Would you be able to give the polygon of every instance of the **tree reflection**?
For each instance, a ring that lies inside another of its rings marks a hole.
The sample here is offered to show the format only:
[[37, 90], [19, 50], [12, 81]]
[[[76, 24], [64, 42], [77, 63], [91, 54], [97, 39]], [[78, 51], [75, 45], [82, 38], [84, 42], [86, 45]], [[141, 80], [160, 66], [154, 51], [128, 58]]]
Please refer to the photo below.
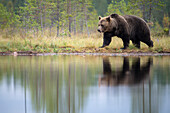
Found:
[[[149, 58], [149, 56], [146, 61], [142, 64], [141, 61], [140, 57], [135, 57], [131, 59], [128, 57], [123, 57], [123, 62], [122, 67], [118, 68], [115, 69], [111, 63], [109, 57], [104, 57], [103, 60], [103, 77], [100, 77], [99, 80], [99, 85], [111, 86], [126, 85], [133, 85], [138, 87], [134, 89], [132, 88], [134, 87], [129, 87], [130, 90], [131, 88], [132, 109], [132, 113], [140, 112], [143, 111], [143, 113], [147, 112], [151, 113], [151, 88], [150, 73], [151, 66], [153, 65], [153, 58]], [[145, 89], [145, 84], [144, 82], [147, 78], [149, 87], [147, 87]], [[155, 106], [152, 106], [153, 108], [157, 108], [159, 106], [156, 104], [152, 104]], [[118, 63], [115, 67], [119, 67], [117, 65], [121, 65], [119, 64]], [[149, 91], [144, 91], [149, 89]], [[142, 85], [137, 85], [137, 84], [141, 84]], [[149, 94], [146, 93], [148, 92]], [[140, 92], [141, 91], [143, 92]], [[139, 95], [136, 95], [137, 94]]]
[[153, 59], [152, 58], [148, 58], [146, 63], [145, 61], [145, 63], [141, 65], [141, 62], [140, 57], [138, 57], [132, 58], [132, 64], [130, 67], [130, 62], [129, 57], [123, 57], [123, 64], [121, 68], [116, 69], [112, 69], [112, 67], [108, 57], [104, 57], [103, 60], [103, 77], [99, 78], [99, 84], [101, 85], [105, 85], [109, 86], [114, 85], [129, 85], [138, 84], [142, 82], [144, 80], [149, 77], [150, 68], [153, 63]]
[[4, 57], [0, 59], [1, 64], [0, 65], [0, 84], [5, 78], [7, 86], [10, 86], [11, 82], [11, 78], [13, 78], [14, 84], [14, 88], [18, 88], [16, 85], [21, 85], [24, 89], [24, 110], [26, 110], [22, 112], [31, 112], [29, 107], [29, 100], [31, 100], [32, 107], [36, 112], [59, 113], [74, 113], [79, 112], [83, 109], [88, 93], [87, 87], [90, 86], [91, 81], [89, 80], [91, 75], [97, 73], [94, 69], [89, 67], [95, 66], [84, 64], [88, 60], [81, 57], [67, 57], [63, 56], [59, 57], [17, 57], [10, 57], [12, 56], [4, 58]]
[[[89, 111], [93, 112], [95, 105], [99, 103], [99, 100], [102, 100], [99, 107], [103, 108], [103, 106], [107, 105], [111, 105], [110, 107], [106, 106], [106, 109], [120, 109], [116, 107], [122, 106], [120, 108], [127, 108], [121, 105], [124, 103], [128, 103], [131, 111], [131, 113], [137, 113], [141, 112], [150, 113], [154, 113], [165, 108], [163, 103], [168, 100], [169, 96], [168, 94], [169, 88], [165, 89], [169, 84], [170, 77], [169, 70], [170, 65], [169, 57], [150, 57], [152, 58], [146, 57], [88, 57], [73, 56], [65, 57], [67, 56], [33, 57], [9, 57], [1, 57], [0, 62], [0, 86], [6, 84], [7, 87], [10, 87], [12, 83], [16, 91], [21, 88], [17, 86], [21, 86], [23, 97], [21, 96], [25, 105], [25, 108], [23, 112], [50, 113], [77, 113]], [[99, 84], [107, 87], [99, 87], [98, 86], [98, 77], [99, 79]], [[164, 97], [165, 91], [167, 91], [167, 97]], [[100, 77], [99, 76], [101, 72], [104, 76]], [[124, 95], [126, 100], [121, 100]], [[88, 107], [89, 103], [92, 103], [89, 109]], [[108, 100], [104, 100], [106, 95], [107, 99]], [[118, 101], [120, 104], [115, 103]], [[154, 64], [152, 68], [152, 66], [154, 60]], [[9, 100], [8, 104], [11, 104]], [[115, 86], [113, 87], [108, 87], [109, 86]], [[118, 106], [112, 106], [114, 105], [118, 105]], [[17, 110], [12, 112], [17, 112]], [[5, 98], [8, 100], [8, 97]], [[19, 103], [18, 101], [15, 103]]]

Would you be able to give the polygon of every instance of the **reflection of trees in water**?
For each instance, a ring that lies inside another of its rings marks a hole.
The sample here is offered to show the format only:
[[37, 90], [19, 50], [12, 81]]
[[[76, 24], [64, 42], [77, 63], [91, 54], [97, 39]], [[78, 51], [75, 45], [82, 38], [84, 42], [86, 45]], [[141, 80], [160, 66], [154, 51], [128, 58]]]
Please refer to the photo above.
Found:
[[[1, 64], [0, 65], [0, 83], [5, 77], [9, 86], [11, 78], [13, 77], [15, 89], [17, 84], [23, 86], [25, 91], [25, 109], [27, 107], [27, 94], [30, 93], [31, 95], [32, 105], [37, 112], [50, 112], [48, 113], [56, 112], [61, 113], [65, 112], [76, 113], [82, 111], [86, 103], [86, 99], [89, 93], [87, 89], [90, 86], [96, 84], [96, 79], [92, 79], [91, 75], [96, 75], [101, 71], [102, 66], [96, 63], [101, 61], [101, 58], [96, 61], [90, 57], [91, 64], [85, 60], [83, 59], [76, 60], [71, 57], [68, 58], [64, 56], [60, 58], [56, 57], [5, 57], [0, 59]], [[157, 66], [153, 68], [155, 75], [151, 79], [151, 83], [146, 83], [148, 78], [150, 78], [149, 73], [150, 66], [152, 65], [152, 58], [148, 58], [142, 65], [141, 61], [142, 57], [138, 58], [139, 57], [133, 58], [123, 57], [123, 62], [122, 66], [118, 66], [119, 68], [113, 69], [112, 60], [115, 61], [115, 59], [110, 60], [112, 57], [103, 59], [104, 76], [101, 79], [101, 85], [125, 85], [142, 84], [140, 85], [134, 86], [139, 88], [130, 87], [131, 91], [132, 99], [132, 109], [134, 113], [141, 112], [144, 108], [145, 112], [150, 112], [154, 113], [158, 111], [162, 96], [164, 91], [160, 84], [165, 85], [165, 80], [169, 84], [167, 77], [170, 77], [164, 73], [165, 77], [160, 77], [162, 76], [157, 73], [161, 73], [162, 69], [161, 64], [157, 64], [161, 67]], [[155, 87], [150, 85], [153, 81], [156, 86], [158, 82], [159, 84]], [[158, 58], [154, 58], [154, 61], [158, 62], [160, 58], [156, 57]], [[162, 68], [169, 68], [169, 65]], [[155, 81], [158, 77], [160, 81]], [[29, 111], [27, 108], [24, 112]], [[145, 83], [143, 82], [145, 79]], [[92, 66], [90, 65], [95, 64]]]
[[[90, 65], [86, 64], [83, 57], [80, 61], [76, 60], [71, 57], [64, 57], [64, 56], [59, 58], [57, 57], [35, 57], [19, 58], [11, 57], [7, 59], [2, 68], [0, 64], [0, 83], [3, 78], [3, 77], [7, 77], [7, 84], [8, 84], [12, 83], [10, 82], [11, 78], [14, 78], [14, 82], [14, 86], [16, 86], [15, 84], [19, 84], [25, 88], [24, 90], [25, 98], [25, 112], [28, 111], [27, 106], [27, 94], [29, 93], [31, 94], [32, 106], [37, 112], [45, 112], [52, 113], [56, 112], [61, 113], [72, 113], [81, 112], [79, 111], [84, 109], [83, 108], [84, 104], [86, 104], [86, 98], [88, 94], [88, 92], [87, 87], [90, 85], [91, 81], [91, 77], [86, 77], [89, 75], [97, 75], [94, 73], [98, 73], [92, 68], [90, 68]], [[29, 90], [31, 92], [25, 92]]]
[[153, 73], [155, 77], [154, 76], [154, 81], [155, 81], [160, 84], [165, 85], [166, 84], [170, 84], [170, 75], [169, 77], [170, 73], [170, 59], [169, 61], [170, 57], [170, 56], [160, 56], [158, 61], [157, 59], [155, 63], [155, 69], [154, 67]]
[[140, 83], [144, 80], [149, 77], [150, 68], [153, 63], [153, 59], [152, 58], [148, 58], [147, 62], [145, 64], [141, 65], [140, 57], [136, 57], [132, 59], [132, 65], [130, 68], [129, 57], [123, 57], [123, 63], [122, 67], [115, 70], [112, 70], [112, 67], [108, 57], [104, 57], [106, 58], [103, 58], [103, 77], [98, 79], [100, 80], [99, 81], [100, 85], [109, 85], [107, 86], [114, 85], [120, 85], [122, 84], [127, 85], [131, 85]]
[[[151, 79], [150, 72], [154, 73], [158, 71], [155, 70], [154, 71], [153, 67], [151, 72], [151, 67], [153, 63], [153, 58], [151, 57], [147, 57], [149, 58], [145, 60], [143, 64], [141, 62], [141, 58], [139, 57], [135, 57], [131, 59], [128, 57], [123, 57], [123, 63], [121, 67], [119, 66], [121, 68], [114, 68], [114, 66], [117, 67], [117, 65], [111, 65], [111, 57], [104, 57], [103, 60], [103, 77], [99, 78], [99, 85], [111, 86], [126, 85], [133, 85], [133, 87], [129, 87], [131, 95], [131, 104], [132, 102], [131, 108], [132, 106], [131, 111], [133, 113], [141, 113], [139, 112], [148, 113], [158, 113], [159, 111], [160, 106], [163, 107], [161, 103], [164, 103], [163, 97], [162, 97], [164, 94], [165, 91], [162, 87], [161, 89], [161, 85], [154, 87], [158, 84], [156, 82], [151, 85]], [[160, 70], [162, 70], [160, 66], [158, 72], [158, 74]], [[163, 84], [164, 82], [164, 78], [162, 82]], [[161, 78], [160, 81], [158, 78], [159, 82], [161, 82]], [[162, 98], [162, 100], [161, 101], [160, 97]], [[161, 75], [162, 74], [158, 75], [161, 76]], [[166, 73], [168, 72], [163, 72]]]
[[[86, 66], [84, 65], [77, 65], [73, 63], [68, 63], [60, 65], [59, 64], [55, 64], [52, 62], [50, 62], [51, 64], [49, 68], [43, 65], [41, 65], [40, 70], [36, 72], [38, 76], [34, 76], [35, 82], [30, 85], [32, 95], [33, 105], [36, 103], [36, 110], [37, 108], [41, 109], [45, 107], [46, 111], [52, 113], [56, 112], [61, 113], [67, 112], [65, 113], [79, 112], [82, 108], [84, 106], [86, 95], [87, 97], [87, 91], [85, 87], [83, 86], [88, 86], [88, 83], [84, 80], [86, 80]], [[49, 70], [49, 71], [46, 70], [50, 69]]]
[[[153, 64], [153, 60], [152, 58], [148, 58], [146, 62], [143, 64], [141, 64], [141, 60], [140, 57], [135, 57], [131, 59], [132, 60], [130, 63], [130, 61], [129, 57], [123, 57], [123, 62], [122, 67], [118, 68], [114, 68], [113, 66], [117, 67], [118, 64], [112, 66], [109, 57], [105, 57], [104, 59], [103, 57], [103, 77], [101, 78], [99, 78], [99, 85], [113, 86], [124, 85], [132, 85], [137, 88], [129, 87], [129, 88], [131, 92], [131, 99], [132, 104], [131, 107], [132, 113], [138, 113], [143, 111], [143, 113], [151, 113], [151, 85], [149, 81], [149, 91], [147, 91], [145, 93], [146, 87], [145, 89], [144, 81], [146, 81], [146, 79], [149, 79], [151, 66]], [[149, 95], [145, 94], [148, 92], [149, 92]], [[153, 104], [156, 105], [157, 107], [157, 104]], [[131, 63], [131, 65], [129, 64]], [[139, 85], [136, 85], [137, 84]]]

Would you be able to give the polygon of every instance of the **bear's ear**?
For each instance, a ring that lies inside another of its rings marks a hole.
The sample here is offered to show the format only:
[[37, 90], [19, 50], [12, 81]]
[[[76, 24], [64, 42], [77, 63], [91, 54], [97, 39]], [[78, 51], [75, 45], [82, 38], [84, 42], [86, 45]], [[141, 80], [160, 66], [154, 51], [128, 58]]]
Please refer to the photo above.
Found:
[[111, 14], [110, 17], [113, 18], [118, 17], [118, 14]]
[[103, 17], [99, 16], [99, 20]]
[[106, 19], [109, 23], [110, 21], [110, 17], [109, 15]]

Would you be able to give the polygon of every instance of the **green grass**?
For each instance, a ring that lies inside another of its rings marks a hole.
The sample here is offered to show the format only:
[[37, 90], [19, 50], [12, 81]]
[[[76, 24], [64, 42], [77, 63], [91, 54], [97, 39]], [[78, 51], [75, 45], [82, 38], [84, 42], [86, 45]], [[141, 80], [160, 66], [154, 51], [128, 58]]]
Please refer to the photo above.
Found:
[[31, 51], [41, 53], [64, 53], [77, 52], [96, 53], [112, 53], [117, 52], [115, 53], [130, 52], [170, 52], [170, 36], [168, 37], [152, 37], [152, 39], [154, 43], [154, 47], [152, 48], [148, 48], [148, 46], [143, 43], [141, 43], [141, 49], [138, 49], [130, 42], [129, 48], [125, 50], [123, 50], [119, 49], [123, 47], [122, 39], [115, 37], [112, 38], [112, 41], [110, 45], [104, 48], [97, 48], [102, 45], [103, 41], [102, 36], [102, 34], [97, 33], [95, 34], [91, 34], [90, 36], [84, 35], [78, 35], [70, 37], [45, 37], [47, 36], [36, 38], [32, 38], [28, 37], [22, 38], [18, 35], [19, 36], [16, 35], [10, 38], [3, 38], [0, 34], [0, 52], [10, 52], [27, 51]]

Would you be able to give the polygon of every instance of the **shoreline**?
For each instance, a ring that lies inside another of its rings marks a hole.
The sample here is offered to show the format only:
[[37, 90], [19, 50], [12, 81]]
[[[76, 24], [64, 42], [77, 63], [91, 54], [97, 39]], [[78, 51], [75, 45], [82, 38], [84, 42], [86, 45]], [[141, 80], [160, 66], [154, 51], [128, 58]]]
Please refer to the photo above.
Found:
[[47, 56], [62, 55], [69, 55], [67, 56], [72, 55], [73, 55], [77, 56], [75, 55], [82, 56], [170, 56], [170, 53], [169, 52], [161, 53], [144, 52], [131, 52], [127, 53], [129, 52], [119, 53], [85, 53], [87, 52], [81, 53], [76, 52], [78, 53], [38, 53], [30, 51], [26, 51], [24, 52], [0, 52], [0, 56]]

